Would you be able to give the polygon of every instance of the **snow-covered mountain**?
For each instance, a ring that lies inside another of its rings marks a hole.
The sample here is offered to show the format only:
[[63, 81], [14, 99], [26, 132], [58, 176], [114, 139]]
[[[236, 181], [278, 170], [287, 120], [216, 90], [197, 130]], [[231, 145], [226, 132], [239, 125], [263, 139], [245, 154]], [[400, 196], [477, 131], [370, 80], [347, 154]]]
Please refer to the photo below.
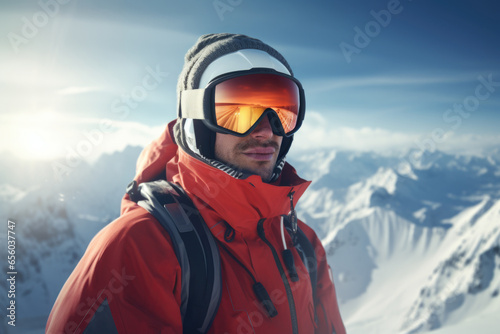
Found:
[[329, 262], [333, 269], [339, 301], [349, 333], [418, 333], [457, 325], [453, 333], [462, 333], [459, 325], [477, 318], [479, 333], [498, 333], [500, 326], [500, 236], [500, 160], [496, 154], [483, 158], [446, 155], [438, 152], [426, 152], [417, 157], [386, 157], [367, 153], [319, 152], [310, 156], [302, 156], [296, 165], [299, 170], [304, 170], [307, 176], [315, 180], [300, 202], [300, 215], [317, 230], [326, 247]]
[[[438, 152], [426, 152], [418, 156], [388, 156], [372, 153], [339, 152], [324, 150], [290, 159], [292, 163], [303, 177], [314, 181], [299, 203], [299, 216], [315, 229], [325, 245], [329, 262], [332, 267], [342, 314], [349, 334], [366, 333], [421, 333], [435, 329], [441, 334], [470, 332], [471, 328], [480, 333], [496, 333], [500, 325], [500, 233], [500, 152], [483, 157], [453, 156]], [[7, 326], [5, 320], [0, 327], [1, 333], [42, 333], [46, 318], [60, 289], [94, 234], [118, 215], [120, 202], [126, 186], [133, 177], [135, 164], [140, 148], [128, 148], [124, 151], [103, 156], [93, 165], [80, 164], [61, 180], [56, 179], [51, 163], [31, 163], [6, 156], [0, 163], [0, 208], [5, 221], [0, 230], [6, 241], [6, 218], [16, 221], [17, 251], [17, 328]], [[1, 280], [0, 295], [5, 299], [7, 284]], [[2, 247], [0, 257], [6, 257], [6, 248]]]
[[[125, 191], [126, 186], [133, 178], [135, 171], [135, 162], [141, 150], [137, 147], [130, 147], [121, 152], [103, 156], [92, 166], [82, 162], [77, 166], [68, 170], [62, 178], [55, 168], [52, 162], [36, 162], [20, 160], [12, 156], [4, 155], [0, 163], [0, 209], [4, 222], [0, 229], [2, 240], [7, 240], [7, 218], [15, 222], [16, 252], [16, 327], [9, 326], [5, 315], [0, 325], [0, 333], [42, 333], [49, 313], [60, 289], [82, 255], [93, 235], [119, 215], [121, 198]], [[0, 295], [2, 299], [2, 305], [7, 305], [7, 280], [0, 280]], [[0, 258], [7, 259], [7, 246], [0, 248]], [[7, 273], [7, 261], [2, 261], [2, 271]]]

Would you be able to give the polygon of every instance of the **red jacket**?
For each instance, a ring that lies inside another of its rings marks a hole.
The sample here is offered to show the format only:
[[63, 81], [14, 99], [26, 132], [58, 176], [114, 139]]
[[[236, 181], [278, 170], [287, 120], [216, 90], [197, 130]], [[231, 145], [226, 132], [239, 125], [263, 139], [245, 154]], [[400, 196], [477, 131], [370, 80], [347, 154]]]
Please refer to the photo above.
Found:
[[[253, 279], [226, 251], [221, 251], [222, 289], [221, 303], [209, 333], [292, 333], [292, 314], [296, 314], [297, 333], [345, 333], [337, 303], [334, 286], [331, 279], [324, 249], [314, 232], [305, 223], [299, 222], [300, 227], [308, 237], [316, 251], [318, 260], [317, 305], [314, 305], [309, 276], [296, 250], [291, 246], [300, 280], [296, 282], [288, 280], [293, 298], [289, 298], [270, 247], [257, 235], [257, 222], [266, 217], [263, 227], [267, 239], [279, 255], [283, 250], [279, 217], [290, 212], [289, 192], [294, 191], [294, 204], [311, 183], [301, 179], [290, 165], [286, 164], [279, 180], [272, 184], [264, 183], [259, 176], [251, 176], [245, 179], [236, 179], [221, 171], [190, 156], [176, 146], [172, 139], [172, 122], [164, 134], [145, 149], [138, 160], [136, 180], [140, 183], [154, 179], [161, 175], [183, 187], [196, 205], [212, 232], [266, 288], [278, 312], [277, 316], [269, 318], [257, 301], [252, 289]], [[181, 270], [167, 233], [152, 216], [125, 196], [122, 201], [122, 215], [98, 233], [90, 243], [86, 252], [63, 287], [54, 305], [46, 326], [46, 333], [92, 333], [93, 326], [109, 328], [108, 333], [182, 333], [182, 322], [179, 307], [181, 300]], [[230, 242], [223, 240], [227, 223], [235, 230], [234, 239]], [[289, 235], [285, 232], [286, 242], [291, 245]], [[313, 311], [317, 311], [317, 324]]]

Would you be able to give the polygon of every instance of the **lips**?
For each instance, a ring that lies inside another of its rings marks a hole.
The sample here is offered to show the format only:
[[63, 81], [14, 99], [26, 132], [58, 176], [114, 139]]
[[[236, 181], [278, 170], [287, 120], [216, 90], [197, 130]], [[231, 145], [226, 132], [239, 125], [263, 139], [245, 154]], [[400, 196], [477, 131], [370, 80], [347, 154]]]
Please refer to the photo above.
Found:
[[274, 147], [253, 147], [242, 152], [244, 155], [250, 158], [261, 161], [268, 161], [272, 160], [273, 157], [276, 150]]

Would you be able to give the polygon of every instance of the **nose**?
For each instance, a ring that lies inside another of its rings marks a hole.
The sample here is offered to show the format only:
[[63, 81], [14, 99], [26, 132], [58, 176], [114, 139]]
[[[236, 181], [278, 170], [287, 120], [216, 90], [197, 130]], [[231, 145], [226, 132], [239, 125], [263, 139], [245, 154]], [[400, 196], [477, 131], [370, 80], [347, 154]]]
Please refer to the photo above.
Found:
[[273, 131], [268, 117], [266, 116], [261, 119], [261, 120], [257, 126], [250, 135], [255, 138], [258, 139], [268, 140], [268, 139], [272, 138], [273, 134]]

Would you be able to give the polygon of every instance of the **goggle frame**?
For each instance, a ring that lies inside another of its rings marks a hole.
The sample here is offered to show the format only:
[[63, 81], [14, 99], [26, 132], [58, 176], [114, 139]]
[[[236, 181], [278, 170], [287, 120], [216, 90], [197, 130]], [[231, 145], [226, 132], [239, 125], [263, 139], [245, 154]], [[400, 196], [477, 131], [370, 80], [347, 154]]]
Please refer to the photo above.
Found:
[[[299, 130], [305, 117], [305, 95], [301, 82], [294, 77], [272, 69], [266, 68], [251, 68], [253, 69], [227, 73], [216, 77], [209, 82], [205, 88], [187, 90], [181, 91], [179, 116], [182, 118], [200, 119], [211, 130], [219, 133], [228, 134], [240, 137], [244, 137], [250, 134], [258, 125], [263, 117], [270, 116], [270, 121], [274, 133], [281, 136], [289, 137]], [[215, 89], [218, 84], [234, 78], [253, 74], [272, 74], [284, 77], [294, 82], [298, 89], [299, 97], [299, 102], [296, 125], [292, 131], [285, 133], [280, 119], [276, 111], [271, 108], [267, 108], [249, 129], [244, 133], [236, 132], [225, 128], [217, 124], [217, 119], [215, 101]]]

